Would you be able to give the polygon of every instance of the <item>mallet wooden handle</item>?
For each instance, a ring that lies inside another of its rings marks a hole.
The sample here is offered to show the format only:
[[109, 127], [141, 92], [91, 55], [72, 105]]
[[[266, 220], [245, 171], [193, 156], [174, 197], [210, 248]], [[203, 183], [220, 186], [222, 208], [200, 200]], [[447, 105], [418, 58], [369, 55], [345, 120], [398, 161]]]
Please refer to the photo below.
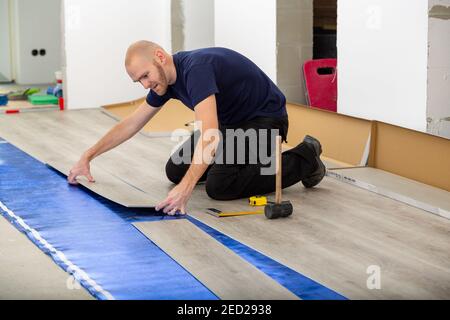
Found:
[[276, 141], [276, 146], [275, 150], [276, 154], [276, 195], [275, 200], [276, 204], [280, 204], [282, 201], [282, 152], [281, 148], [282, 142], [282, 138], [281, 136], [277, 136]]

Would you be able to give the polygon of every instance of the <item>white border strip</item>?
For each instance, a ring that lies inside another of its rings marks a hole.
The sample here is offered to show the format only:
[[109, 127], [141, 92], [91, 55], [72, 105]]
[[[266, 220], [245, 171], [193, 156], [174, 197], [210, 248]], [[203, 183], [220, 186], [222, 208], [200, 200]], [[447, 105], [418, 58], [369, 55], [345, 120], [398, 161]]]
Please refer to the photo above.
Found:
[[327, 171], [327, 176], [331, 177], [335, 179], [355, 186], [375, 193], [389, 198], [412, 206], [434, 214], [447, 219], [450, 219], [450, 212], [444, 209], [434, 205], [417, 200], [412, 198], [392, 191], [387, 189], [380, 188], [372, 184], [359, 180], [353, 178], [337, 172], [332, 170]]
[[361, 160], [359, 165], [364, 167], [368, 164], [369, 154], [370, 156], [371, 138], [371, 133], [369, 133], [368, 139], [366, 143], [365, 149]]
[[10, 217], [16, 222], [27, 232], [31, 233], [34, 238], [54, 256], [58, 257], [67, 267], [67, 272], [73, 275], [75, 279], [80, 280], [80, 279], [88, 283], [92, 289], [105, 297], [109, 300], [116, 300], [109, 292], [105, 290], [93, 280], [89, 276], [87, 273], [72, 263], [62, 252], [57, 250], [49, 243], [34, 229], [27, 225], [25, 221], [21, 218], [16, 215], [0, 201], [0, 208]]

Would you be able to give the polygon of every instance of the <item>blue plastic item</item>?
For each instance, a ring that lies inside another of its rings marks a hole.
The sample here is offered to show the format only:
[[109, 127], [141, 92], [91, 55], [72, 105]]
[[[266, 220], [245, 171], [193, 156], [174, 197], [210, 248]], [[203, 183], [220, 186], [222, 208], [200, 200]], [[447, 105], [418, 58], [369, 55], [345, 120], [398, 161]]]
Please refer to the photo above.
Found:
[[59, 98], [61, 98], [63, 95], [63, 91], [62, 84], [58, 83], [56, 87], [54, 88], [53, 95], [54, 95]]
[[54, 87], [52, 86], [48, 87], [47, 91], [47, 95], [53, 95], [59, 98], [61, 98], [63, 95], [63, 91], [62, 84], [59, 84], [59, 83]]
[[0, 95], [0, 106], [6, 106], [8, 103], [9, 102], [8, 97], [7, 95]]

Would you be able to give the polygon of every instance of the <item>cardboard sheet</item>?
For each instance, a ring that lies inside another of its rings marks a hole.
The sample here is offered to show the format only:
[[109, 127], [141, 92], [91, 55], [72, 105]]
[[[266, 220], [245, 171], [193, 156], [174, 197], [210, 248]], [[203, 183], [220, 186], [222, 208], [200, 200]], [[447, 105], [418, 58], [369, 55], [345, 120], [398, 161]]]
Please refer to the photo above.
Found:
[[380, 122], [376, 122], [374, 145], [375, 149], [371, 156], [370, 162], [370, 166], [430, 185], [439, 188], [450, 191], [450, 140], [448, 139]]
[[371, 122], [369, 121], [299, 105], [288, 103], [287, 106], [290, 124], [289, 128], [288, 141], [289, 145], [296, 145], [303, 140], [305, 135], [311, 135], [319, 139], [322, 145], [324, 156], [354, 166], [364, 166], [370, 141], [371, 133]]
[[[188, 135], [193, 131], [193, 127], [192, 123], [195, 119], [194, 112], [182, 104], [180, 101], [172, 99], [166, 103], [150, 122], [143, 128], [143, 133], [152, 137], [168, 136], [170, 137], [173, 131], [179, 129], [189, 132], [185, 134]], [[134, 112], [145, 99], [140, 99], [138, 100], [127, 103], [112, 105], [103, 107], [104, 112], [118, 120], [122, 119]]]

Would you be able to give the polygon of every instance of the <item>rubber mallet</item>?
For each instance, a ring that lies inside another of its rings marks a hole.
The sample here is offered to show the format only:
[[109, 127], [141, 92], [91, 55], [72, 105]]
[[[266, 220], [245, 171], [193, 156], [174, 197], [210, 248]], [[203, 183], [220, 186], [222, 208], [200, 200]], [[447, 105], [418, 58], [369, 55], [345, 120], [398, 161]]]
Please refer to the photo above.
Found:
[[276, 192], [275, 203], [268, 203], [265, 207], [264, 211], [265, 215], [268, 219], [273, 219], [284, 218], [290, 216], [293, 212], [293, 207], [290, 201], [282, 201], [282, 152], [281, 148], [282, 140], [281, 136], [277, 136], [276, 141], [275, 155], [276, 157]]

